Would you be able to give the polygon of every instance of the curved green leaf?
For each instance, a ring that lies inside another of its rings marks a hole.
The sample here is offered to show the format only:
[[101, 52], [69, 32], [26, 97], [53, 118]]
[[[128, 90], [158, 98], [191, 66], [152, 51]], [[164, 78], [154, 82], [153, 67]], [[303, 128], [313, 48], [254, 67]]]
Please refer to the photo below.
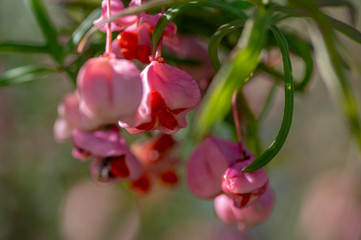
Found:
[[156, 52], [159, 41], [161, 38], [165, 29], [170, 22], [179, 14], [187, 10], [187, 9], [201, 5], [201, 2], [196, 1], [194, 2], [189, 2], [173, 8], [169, 8], [162, 16], [157, 23], [153, 31], [152, 39], [153, 41], [153, 48], [154, 52]]
[[340, 32], [344, 34], [355, 41], [361, 44], [361, 32], [345, 23], [331, 17], [328, 17], [330, 22], [335, 29]]
[[279, 46], [281, 51], [284, 64], [285, 82], [285, 97], [284, 114], [281, 127], [278, 134], [276, 138], [266, 151], [259, 157], [254, 160], [250, 165], [243, 169], [244, 172], [251, 172], [263, 167], [271, 161], [281, 149], [288, 135], [291, 126], [293, 114], [294, 90], [293, 84], [292, 69], [289, 53], [287, 41], [281, 32], [275, 25], [271, 25], [271, 29], [274, 35]]
[[197, 1], [189, 2], [173, 8], [168, 9], [159, 20], [153, 32], [153, 49], [155, 53], [158, 44], [160, 39], [166, 27], [176, 16], [185, 11], [191, 8], [196, 7], [203, 6], [220, 9], [221, 10], [236, 18], [246, 19], [248, 17], [240, 9], [226, 3], [212, 0], [206, 1]]
[[221, 2], [216, 0], [208, 0], [204, 2], [204, 4], [205, 6], [219, 9], [236, 18], [242, 19], [246, 19], [249, 17], [244, 13], [242, 12], [241, 8], [239, 8], [232, 6], [232, 5], [225, 2]]
[[45, 39], [48, 47], [53, 58], [61, 65], [64, 59], [63, 49], [61, 45], [59, 44], [58, 40], [58, 36], [57, 32], [55, 28], [51, 22], [47, 13], [41, 1], [42, 0], [29, 0], [31, 7]]
[[301, 58], [302, 58], [303, 61], [305, 66], [303, 79], [294, 83], [295, 85], [295, 90], [298, 91], [304, 91], [306, 88], [311, 79], [314, 67], [314, 62], [312, 56], [312, 48], [310, 44], [304, 41], [298, 37], [294, 35], [290, 34], [286, 34], [288, 35], [285, 35], [288, 42], [290, 51]]
[[49, 50], [47, 46], [36, 44], [25, 43], [7, 42], [0, 42], [0, 52], [12, 52], [31, 53], [49, 53]]
[[356, 8], [352, 2], [347, 0], [315, 0], [316, 4], [323, 7], [325, 6], [328, 7], [338, 7], [343, 6], [347, 7], [349, 14], [350, 19], [353, 25], [354, 24], [356, 23]]
[[97, 8], [91, 13], [89, 15], [75, 30], [72, 34], [71, 38], [65, 46], [64, 49], [65, 54], [67, 54], [74, 49], [75, 46], [78, 45], [81, 40], [84, 36], [89, 30], [93, 25], [93, 21], [99, 17], [101, 13], [101, 9], [99, 8]]
[[217, 73], [205, 97], [204, 104], [201, 116], [200, 116], [197, 129], [199, 130], [200, 136], [207, 132], [209, 128], [213, 125], [215, 121], [223, 119], [231, 107], [231, 100], [234, 89], [243, 87], [246, 83], [259, 62], [261, 52], [263, 48], [266, 37], [267, 28], [271, 20], [271, 12], [263, 8], [258, 8], [252, 18], [248, 20], [246, 24], [240, 39], [236, 47], [231, 54], [231, 56]]
[[208, 46], [208, 54], [212, 65], [215, 70], [218, 71], [221, 65], [219, 60], [218, 53], [218, 49], [222, 39], [228, 34], [233, 31], [241, 27], [243, 27], [246, 21], [242, 19], [238, 19], [224, 25], [217, 29], [217, 30], [211, 38], [210, 38]]
[[0, 87], [4, 87], [9, 86], [21, 84], [40, 79], [41, 78], [45, 77], [54, 72], [53, 70], [48, 68], [36, 66], [24, 66], [20, 67], [9, 70], [3, 74], [0, 78]]

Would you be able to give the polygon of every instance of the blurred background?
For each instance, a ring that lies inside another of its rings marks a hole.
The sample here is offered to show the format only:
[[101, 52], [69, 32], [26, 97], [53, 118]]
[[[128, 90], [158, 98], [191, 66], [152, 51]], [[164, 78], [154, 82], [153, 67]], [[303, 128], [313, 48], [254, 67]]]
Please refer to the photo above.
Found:
[[[270, 179], [270, 184], [276, 193], [276, 204], [270, 219], [264, 224], [255, 228], [247, 235], [239, 234], [233, 226], [228, 226], [216, 218], [212, 202], [197, 199], [186, 189], [184, 177], [177, 189], [157, 188], [148, 196], [138, 199], [128, 192], [124, 184], [101, 187], [91, 181], [88, 172], [88, 164], [82, 163], [71, 156], [72, 143], [57, 144], [53, 137], [53, 124], [57, 116], [57, 106], [64, 94], [72, 91], [74, 87], [66, 74], [58, 74], [22, 85], [0, 89], [0, 239], [65, 239], [69, 240], [126, 239], [272, 239], [282, 240], [297, 239], [336, 239], [361, 239], [361, 160], [360, 153], [351, 138], [337, 102], [329, 94], [326, 86], [316, 72], [306, 93], [296, 95], [293, 125], [286, 143], [281, 152], [267, 169]], [[0, 0], [0, 41], [18, 41], [43, 42], [42, 35], [26, 1]], [[86, 16], [65, 8], [61, 1], [46, 0], [46, 8], [60, 33], [70, 31]], [[260, 130], [263, 147], [268, 146], [276, 135], [282, 118], [283, 104], [283, 88], [278, 88], [272, 109]], [[0, 73], [15, 67], [41, 62], [52, 62], [46, 55], [14, 53], [0, 53]], [[271, 86], [266, 75], [259, 75], [243, 89], [253, 110], [257, 113], [265, 98], [265, 91]], [[361, 61], [361, 46], [341, 36], [341, 41]], [[329, 8], [324, 10], [340, 20], [348, 21], [348, 12], [343, 8]], [[306, 35], [304, 28], [308, 20], [291, 19], [284, 28], [291, 27]], [[361, 81], [356, 72], [350, 72], [360, 105]], [[101, 1], [84, 1], [91, 9]], [[181, 156], [187, 156], [191, 149], [181, 148]], [[356, 29], [361, 29], [361, 22], [359, 17]], [[356, 0], [357, 12], [361, 9], [360, 3]], [[295, 76], [301, 66], [295, 65]]]

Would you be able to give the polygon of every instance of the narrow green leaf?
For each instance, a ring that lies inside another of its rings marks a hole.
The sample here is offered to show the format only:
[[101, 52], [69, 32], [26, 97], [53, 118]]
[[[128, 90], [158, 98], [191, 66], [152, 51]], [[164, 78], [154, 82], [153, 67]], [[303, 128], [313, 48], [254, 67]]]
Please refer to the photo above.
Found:
[[325, 76], [328, 76], [329, 80], [333, 80], [331, 85], [329, 84], [334, 93], [337, 93], [341, 100], [344, 113], [349, 125], [351, 132], [356, 138], [359, 147], [361, 150], [361, 125], [356, 98], [353, 93], [351, 84], [346, 76], [343, 61], [336, 47], [336, 37], [331, 26], [329, 18], [324, 14], [322, 13], [317, 5], [310, 3], [306, 4], [301, 0], [292, 0], [292, 3], [296, 6], [303, 9], [309, 13], [309, 14], [317, 24], [322, 36], [323, 41], [322, 43], [317, 39], [311, 36], [313, 40], [317, 45], [317, 47], [326, 49], [321, 53], [324, 59], [318, 63], [321, 65], [328, 62], [328, 68], [326, 67], [320, 68]]
[[0, 52], [11, 52], [30, 53], [49, 53], [49, 48], [48, 50], [47, 46], [36, 44], [25, 43], [7, 42], [0, 42]]
[[31, 7], [45, 39], [48, 47], [53, 58], [60, 64], [62, 64], [64, 58], [62, 46], [59, 44], [58, 40], [58, 36], [57, 32], [55, 28], [51, 22], [47, 13], [41, 1], [42, 0], [29, 0]]
[[315, 0], [316, 4], [323, 7], [338, 7], [343, 6], [347, 7], [349, 14], [350, 19], [352, 24], [355, 24], [356, 22], [356, 8], [352, 2], [347, 0]]
[[81, 40], [84, 36], [89, 30], [93, 25], [93, 21], [99, 17], [101, 13], [101, 8], [97, 8], [91, 13], [89, 15], [75, 30], [72, 35], [70, 40], [69, 41], [65, 46], [64, 51], [66, 55], [71, 51], [73, 51], [75, 46], [78, 45]]
[[246, 19], [249, 17], [240, 9], [242, 8], [237, 8], [227, 3], [218, 1], [216, 0], [208, 0], [204, 2], [204, 4], [205, 6], [219, 9], [232, 16], [236, 18], [242, 19]]
[[275, 25], [271, 25], [271, 29], [274, 35], [278, 45], [281, 51], [284, 65], [285, 81], [285, 97], [284, 114], [281, 127], [278, 134], [276, 138], [266, 151], [259, 157], [254, 160], [250, 165], [243, 169], [244, 172], [251, 172], [263, 167], [271, 161], [277, 154], [281, 149], [284, 144], [289, 132], [291, 126], [293, 114], [294, 92], [293, 82], [292, 69], [287, 41], [281, 32]]
[[231, 56], [217, 73], [205, 97], [202, 113], [199, 120], [198, 128], [200, 135], [202, 135], [207, 132], [210, 127], [218, 120], [222, 120], [229, 110], [231, 106], [231, 102], [233, 91], [237, 88], [241, 89], [248, 80], [250, 76], [259, 63], [261, 51], [262, 51], [266, 37], [266, 31], [271, 19], [271, 14], [269, 11], [259, 7], [255, 12], [253, 17], [247, 21], [245, 28], [237, 45], [231, 54]]
[[153, 41], [153, 48], [154, 52], [156, 52], [159, 41], [161, 38], [165, 29], [170, 22], [177, 16], [181, 13], [191, 8], [199, 6], [204, 3], [202, 2], [197, 1], [193, 2], [185, 3], [179, 6], [171, 8], [168, 9], [159, 20], [153, 31], [152, 39]]
[[300, 81], [295, 82], [295, 90], [298, 91], [305, 91], [306, 88], [311, 79], [313, 73], [314, 65], [313, 59], [312, 56], [312, 48], [310, 44], [301, 39], [297, 36], [292, 34], [287, 34], [285, 36], [288, 42], [290, 51], [301, 58], [303, 60], [305, 67], [303, 79]]
[[227, 24], [223, 25], [219, 28], [217, 30], [211, 38], [210, 38], [208, 46], [208, 54], [212, 65], [215, 70], [218, 71], [221, 65], [219, 60], [218, 53], [219, 46], [221, 42], [221, 41], [226, 35], [235, 30], [241, 27], [243, 27], [246, 21], [242, 19], [237, 19]]
[[20, 67], [9, 70], [3, 74], [0, 78], [0, 87], [3, 87], [16, 85], [26, 83], [43, 78], [54, 72], [53, 70], [48, 68], [36, 66], [24, 66]]
[[361, 32], [345, 23], [331, 17], [328, 17], [330, 22], [335, 29], [340, 32], [344, 34], [355, 41], [361, 44]]
[[177, 16], [181, 13], [191, 8], [203, 6], [220, 9], [230, 15], [237, 18], [246, 19], [247, 17], [239, 8], [235, 8], [231, 5], [226, 3], [213, 0], [209, 0], [207, 1], [197, 1], [185, 3], [179, 6], [172, 8], [168, 9], [163, 15], [158, 22], [153, 32], [153, 50], [156, 51], [159, 41], [167, 25]]

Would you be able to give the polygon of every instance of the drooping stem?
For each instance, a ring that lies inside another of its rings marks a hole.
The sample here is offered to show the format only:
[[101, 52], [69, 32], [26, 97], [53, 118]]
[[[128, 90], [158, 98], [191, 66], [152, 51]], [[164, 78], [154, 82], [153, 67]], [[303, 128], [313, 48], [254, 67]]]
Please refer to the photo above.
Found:
[[237, 97], [238, 89], [235, 89], [232, 98], [232, 105], [233, 115], [235, 126], [237, 138], [238, 143], [240, 152], [241, 154], [241, 159], [244, 159], [244, 155], [242, 141], [241, 130], [239, 116], [237, 106]]
[[[112, 42], [112, 37], [111, 22], [107, 23], [106, 40], [106, 44], [105, 53], [108, 57], [112, 52], [112, 50], [111, 46]], [[107, 0], [107, 18], [109, 19], [111, 16], [111, 0]]]

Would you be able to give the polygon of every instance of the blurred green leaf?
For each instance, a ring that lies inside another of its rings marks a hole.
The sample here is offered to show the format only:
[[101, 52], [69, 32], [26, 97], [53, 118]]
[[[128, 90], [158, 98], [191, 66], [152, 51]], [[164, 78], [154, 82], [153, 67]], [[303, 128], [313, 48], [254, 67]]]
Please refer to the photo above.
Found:
[[52, 56], [58, 63], [62, 65], [64, 59], [63, 50], [62, 46], [59, 44], [58, 40], [58, 36], [57, 32], [55, 28], [51, 22], [43, 4], [42, 4], [41, 0], [29, 0], [32, 10], [41, 30], [46, 41], [48, 47]]
[[246, 19], [247, 17], [239, 8], [235, 8], [231, 5], [226, 3], [213, 0], [206, 1], [197, 1], [185, 3], [179, 6], [172, 8], [168, 9], [163, 15], [158, 22], [153, 32], [153, 49], [155, 53], [158, 44], [160, 39], [167, 25], [177, 16], [181, 13], [186, 11], [191, 8], [196, 7], [204, 6], [219, 9], [236, 18]]
[[3, 87], [16, 85], [26, 83], [43, 78], [49, 75], [54, 72], [54, 70], [47, 68], [38, 66], [34, 66], [30, 65], [32, 66], [24, 66], [16, 68], [9, 70], [0, 76], [0, 87]]
[[331, 17], [329, 17], [329, 20], [333, 27], [340, 32], [344, 34], [350, 38], [361, 44], [361, 32], [345, 23]]
[[217, 30], [211, 38], [210, 38], [208, 46], [208, 54], [212, 65], [215, 70], [218, 71], [221, 65], [219, 60], [218, 53], [219, 46], [221, 42], [221, 41], [226, 35], [235, 30], [241, 27], [243, 27], [246, 21], [242, 19], [237, 19], [227, 24], [223, 25], [219, 28]]
[[281, 127], [278, 134], [276, 138], [265, 152], [259, 157], [254, 160], [250, 165], [243, 169], [244, 172], [251, 172], [263, 167], [271, 161], [278, 153], [281, 149], [288, 135], [291, 126], [293, 114], [294, 90], [293, 84], [292, 67], [289, 55], [289, 51], [287, 41], [280, 30], [274, 25], [271, 25], [271, 29], [281, 50], [284, 65], [285, 81], [285, 97], [284, 114]]
[[323, 7], [334, 7], [332, 6], [338, 7], [343, 6], [347, 7], [349, 14], [352, 25], [356, 23], [356, 8], [354, 4], [350, 1], [346, 0], [315, 0], [316, 4]]
[[222, 120], [230, 109], [232, 96], [234, 89], [243, 87], [246, 83], [259, 62], [261, 52], [263, 48], [266, 37], [266, 32], [271, 19], [271, 13], [267, 10], [263, 8], [258, 8], [255, 12], [252, 18], [247, 21], [241, 37], [236, 47], [232, 52], [230, 57], [218, 72], [213, 80], [211, 85], [206, 95], [204, 102], [202, 113], [199, 120], [198, 129], [201, 136], [218, 120]]
[[269, 112], [273, 102], [275, 95], [277, 89], [278, 83], [279, 82], [275, 81], [272, 86], [265, 101], [264, 105], [259, 115], [257, 120], [260, 122], [262, 122], [266, 117], [268, 113]]
[[99, 17], [101, 13], [101, 8], [97, 8], [85, 19], [84, 20], [75, 30], [72, 35], [71, 38], [64, 48], [65, 55], [74, 50], [74, 47], [79, 44], [79, 43], [84, 36], [89, 30], [93, 25], [93, 21]]
[[30, 53], [49, 53], [49, 50], [47, 46], [36, 44], [25, 43], [7, 42], [0, 42], [0, 52], [11, 52]]
[[219, 9], [232, 16], [235, 18], [243, 19], [247, 19], [248, 17], [242, 10], [242, 8], [238, 8], [233, 6], [230, 4], [223, 2], [222, 2], [215, 0], [208, 0], [204, 2], [205, 6], [206, 6]]
[[[356, 137], [360, 150], [361, 148], [361, 127], [356, 98], [353, 93], [351, 84], [345, 74], [345, 70], [342, 58], [341, 57], [337, 50], [336, 44], [337, 40], [332, 28], [328, 17], [320, 11], [318, 6], [310, 3], [306, 4], [300, 0], [292, 0], [292, 3], [296, 6], [307, 11], [316, 23], [321, 33], [323, 40], [322, 44], [319, 39], [312, 38], [313, 42], [320, 48], [324, 47], [325, 50], [321, 53], [323, 58], [329, 59], [329, 65], [320, 68], [325, 75], [329, 76], [330, 80], [334, 80], [330, 85], [332, 90], [339, 95], [342, 103], [343, 110], [350, 127], [351, 132]], [[326, 60], [318, 64], [327, 64]]]
[[200, 6], [200, 2], [194, 1], [196, 2], [191, 2], [183, 4], [179, 6], [171, 8], [168, 9], [159, 20], [153, 31], [152, 39], [153, 41], [153, 49], [155, 53], [157, 49], [157, 47], [162, 36], [164, 31], [168, 25], [176, 16], [190, 8]]

